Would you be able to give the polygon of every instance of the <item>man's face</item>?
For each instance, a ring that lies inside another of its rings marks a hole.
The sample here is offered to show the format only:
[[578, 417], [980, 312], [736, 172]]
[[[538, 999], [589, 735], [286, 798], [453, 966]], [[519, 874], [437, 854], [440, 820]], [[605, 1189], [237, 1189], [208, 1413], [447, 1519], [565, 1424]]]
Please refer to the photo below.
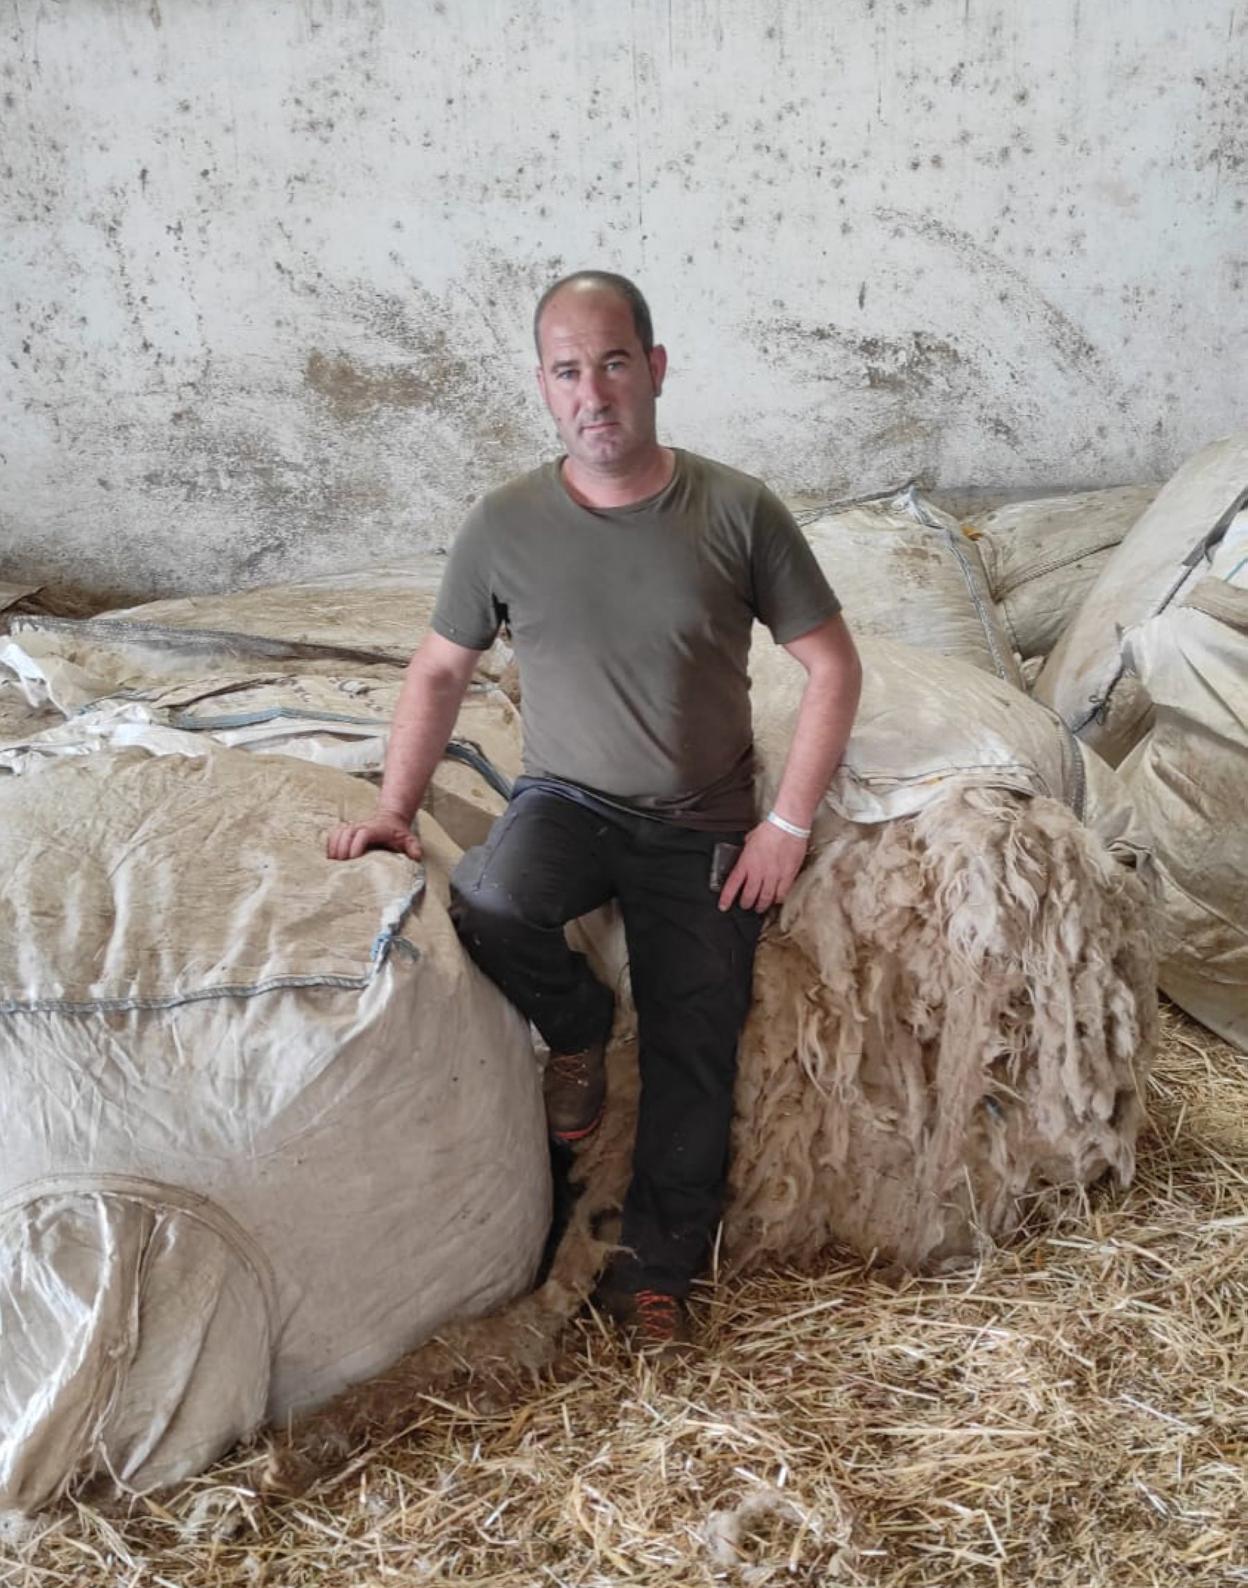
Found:
[[648, 355], [642, 350], [628, 303], [612, 291], [598, 287], [573, 286], [560, 291], [543, 312], [540, 327], [541, 364], [537, 372], [539, 385], [569, 457], [590, 473], [623, 473], [656, 446], [655, 408], [666, 367], [666, 351], [657, 345]]

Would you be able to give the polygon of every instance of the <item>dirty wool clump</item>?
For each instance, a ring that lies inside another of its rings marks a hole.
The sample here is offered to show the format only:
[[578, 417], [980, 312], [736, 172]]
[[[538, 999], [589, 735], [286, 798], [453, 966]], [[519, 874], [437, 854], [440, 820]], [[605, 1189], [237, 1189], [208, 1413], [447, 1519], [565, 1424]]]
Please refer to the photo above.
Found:
[[[1123, 1182], [1132, 1176], [1145, 1077], [1158, 1035], [1154, 969], [1146, 888], [1056, 802], [979, 789], [950, 792], [916, 817], [869, 827], [844, 824], [813, 858], [757, 955], [754, 1009], [743, 1036], [722, 1264], [742, 1270], [780, 1261], [808, 1262], [835, 1240], [905, 1268], [983, 1249], [1014, 1230], [1047, 1187], [1085, 1186], [1112, 1169]], [[259, 1482], [275, 1490], [297, 1489], [364, 1441], [400, 1432], [418, 1399], [470, 1374], [514, 1389], [553, 1355], [559, 1333], [592, 1290], [628, 1180], [636, 1109], [635, 1042], [622, 1028], [610, 1056], [611, 1101], [606, 1121], [574, 1166], [581, 1193], [544, 1286], [495, 1317], [449, 1329], [372, 1382], [349, 1391], [268, 1449]]]
[[1143, 1114], [1143, 1076], [1157, 1043], [1155, 966], [1145, 889], [1056, 802], [980, 789], [950, 794], [910, 821], [846, 829], [816, 856], [784, 905], [779, 930], [760, 955], [755, 1004], [743, 1043], [725, 1249], [738, 1266], [778, 1257], [807, 1260], [833, 1239], [913, 1268], [1014, 1231], [1030, 1195], [1045, 1186], [1087, 1185], [1109, 1170], [1128, 1182]]

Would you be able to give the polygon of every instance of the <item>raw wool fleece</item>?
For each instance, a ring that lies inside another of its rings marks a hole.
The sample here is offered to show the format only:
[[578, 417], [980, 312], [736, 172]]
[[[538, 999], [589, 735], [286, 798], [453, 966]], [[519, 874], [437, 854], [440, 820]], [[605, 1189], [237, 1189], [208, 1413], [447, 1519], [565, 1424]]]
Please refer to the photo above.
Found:
[[1013, 649], [1026, 660], [1046, 656], [1074, 616], [1111, 554], [1158, 492], [1157, 485], [1136, 485], [1010, 503], [970, 518], [962, 532], [976, 544], [994, 602]]

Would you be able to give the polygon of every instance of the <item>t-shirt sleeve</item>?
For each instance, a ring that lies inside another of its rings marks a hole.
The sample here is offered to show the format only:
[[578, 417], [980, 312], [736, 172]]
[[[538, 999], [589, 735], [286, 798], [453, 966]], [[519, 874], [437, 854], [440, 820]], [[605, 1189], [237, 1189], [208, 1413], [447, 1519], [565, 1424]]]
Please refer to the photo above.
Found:
[[763, 489], [756, 508], [751, 553], [755, 616], [768, 627], [776, 644], [786, 644], [820, 625], [841, 610], [841, 604], [790, 512], [771, 491]]
[[485, 650], [492, 644], [500, 625], [500, 613], [492, 585], [489, 525], [485, 502], [478, 502], [469, 512], [452, 544], [431, 620], [431, 628], [444, 638], [471, 650]]

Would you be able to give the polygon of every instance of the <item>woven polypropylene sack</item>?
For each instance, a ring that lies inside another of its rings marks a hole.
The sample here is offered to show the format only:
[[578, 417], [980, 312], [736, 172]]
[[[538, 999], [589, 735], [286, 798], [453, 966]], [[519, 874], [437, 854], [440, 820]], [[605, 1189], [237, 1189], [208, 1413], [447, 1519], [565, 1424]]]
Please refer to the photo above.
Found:
[[1194, 1017], [1231, 1042], [1248, 1051], [1248, 832], [1243, 815], [1248, 787], [1248, 515], [1243, 515], [1213, 560], [1211, 574], [1194, 585], [1177, 604], [1131, 631], [1126, 638], [1128, 657], [1155, 703], [1155, 725], [1120, 770], [1143, 818], [1152, 829], [1167, 931], [1159, 979], [1163, 990]]
[[[404, 563], [235, 593], [164, 600], [83, 619], [22, 615], [13, 618], [11, 638], [0, 646], [0, 666], [22, 677], [67, 716], [105, 697], [149, 692], [156, 681], [176, 684], [216, 670], [223, 678], [253, 676], [262, 668], [267, 675], [325, 673], [343, 677], [349, 669], [362, 676], [403, 666], [428, 631], [445, 561], [435, 556], [421, 556]], [[479, 658], [478, 678], [497, 683], [511, 660], [510, 648], [500, 639]]]
[[904, 492], [800, 515], [801, 527], [843, 605], [846, 619], [854, 635], [887, 637], [939, 654], [958, 658], [1021, 688], [1021, 675], [997, 613], [974, 545], [960, 533], [955, 521], [912, 489]]
[[[889, 640], [868, 638], [859, 643], [863, 666], [863, 695], [845, 755], [815, 816], [816, 836], [829, 817], [869, 824], [917, 814], [953, 788], [988, 788], [1049, 797], [1064, 803], [1125, 861], [1134, 864], [1147, 855], [1148, 841], [1120, 781], [1098, 757], [1080, 744], [1055, 714], [1004, 682], [954, 658], [935, 656]], [[761, 808], [765, 810], [776, 792], [797, 718], [805, 677], [801, 667], [757, 627], [750, 655]]]
[[1072, 622], [1065, 630], [1035, 683], [1034, 698], [1055, 708], [1078, 736], [1116, 766], [1147, 731], [1152, 708], [1146, 688], [1125, 666], [1121, 637], [1125, 630], [1163, 611], [1208, 570], [1211, 548], [1248, 497], [1248, 434], [1246, 430], [1216, 441], [1189, 458], [1161, 490], [1111, 556]]
[[183, 734], [191, 754], [97, 751], [0, 780], [0, 863], [8, 879], [0, 907], [0, 1316], [0, 1507], [36, 1508], [74, 1478], [105, 1470], [140, 1488], [172, 1481], [203, 1465], [262, 1415], [279, 1420], [384, 1367], [451, 1317], [485, 1312], [529, 1286], [549, 1223], [549, 1173], [540, 1090], [526, 1024], [463, 954], [447, 914], [447, 875], [459, 852], [430, 820], [424, 829], [427, 869], [385, 852], [342, 866], [324, 858], [325, 832], [336, 819], [367, 816], [376, 799], [367, 783], [323, 767], [210, 747]]
[[971, 518], [963, 528], [979, 551], [988, 584], [1013, 650], [1026, 659], [1048, 655], [1100, 574], [1107, 559], [1156, 495], [1158, 487], [1148, 484], [1074, 493], [1008, 504]]

